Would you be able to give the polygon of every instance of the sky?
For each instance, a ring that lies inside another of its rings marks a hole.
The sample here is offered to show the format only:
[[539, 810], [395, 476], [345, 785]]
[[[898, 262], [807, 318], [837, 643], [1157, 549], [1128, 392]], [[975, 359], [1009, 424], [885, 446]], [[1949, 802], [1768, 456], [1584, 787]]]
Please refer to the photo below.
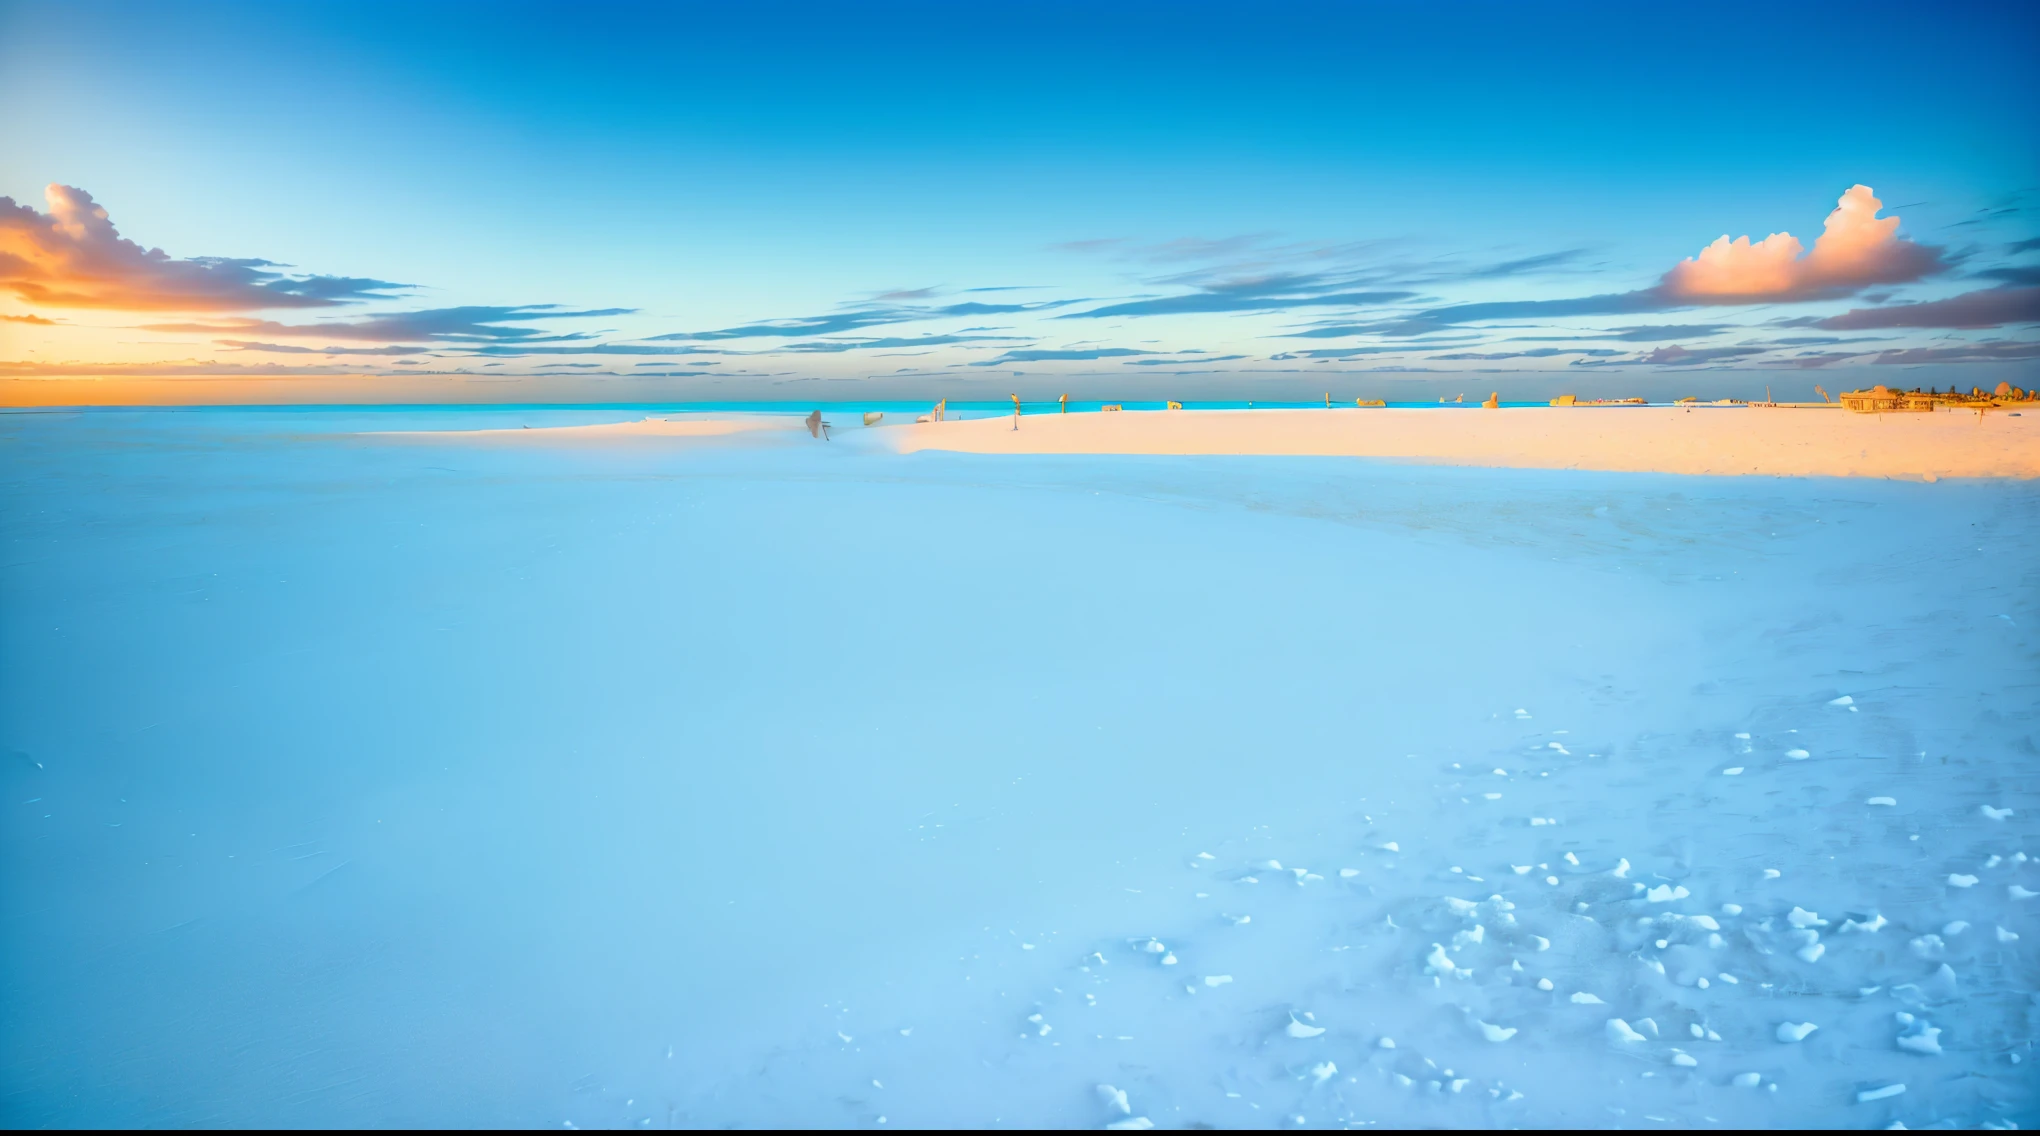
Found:
[[1791, 398], [1858, 386], [2040, 385], [2040, 14], [2033, 4], [866, 4], [34, 4], [0, 3], [0, 401], [594, 401], [1178, 394], [1187, 397], [1404, 396], [1440, 391], [1738, 394], [1775, 383]]

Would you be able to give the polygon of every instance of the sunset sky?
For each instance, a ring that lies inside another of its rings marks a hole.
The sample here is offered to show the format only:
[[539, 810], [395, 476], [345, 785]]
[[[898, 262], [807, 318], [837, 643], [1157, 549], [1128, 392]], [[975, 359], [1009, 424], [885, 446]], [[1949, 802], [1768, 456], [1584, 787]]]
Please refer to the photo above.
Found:
[[1775, 381], [1799, 388], [2040, 382], [2040, 8], [2028, 3], [1604, 5], [1234, 4], [210, 5], [3, 4], [0, 31], [0, 403], [38, 401], [50, 381], [89, 378], [141, 401], [175, 401], [224, 376], [252, 403], [310, 377], [332, 399], [384, 400], [505, 378], [502, 397], [597, 401], [821, 397], [940, 394], [1173, 389], [1209, 397], [1300, 390], [1425, 391], [1437, 380], [1527, 393], [1597, 383], [1654, 393], [1674, 374], [1683, 394]]

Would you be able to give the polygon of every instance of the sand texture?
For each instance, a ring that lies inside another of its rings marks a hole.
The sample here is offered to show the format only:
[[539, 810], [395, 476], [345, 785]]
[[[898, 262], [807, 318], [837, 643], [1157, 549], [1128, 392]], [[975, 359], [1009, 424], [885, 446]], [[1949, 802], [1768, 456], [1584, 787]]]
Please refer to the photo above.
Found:
[[1734, 407], [1642, 408], [1376, 409], [1118, 412], [1024, 417], [1015, 432], [1011, 417], [914, 425], [888, 432], [901, 452], [932, 450], [1010, 454], [1296, 455], [1386, 458], [1433, 464], [1724, 475], [1849, 476], [1913, 479], [2040, 476], [2040, 413], [1855, 414], [1838, 410]]

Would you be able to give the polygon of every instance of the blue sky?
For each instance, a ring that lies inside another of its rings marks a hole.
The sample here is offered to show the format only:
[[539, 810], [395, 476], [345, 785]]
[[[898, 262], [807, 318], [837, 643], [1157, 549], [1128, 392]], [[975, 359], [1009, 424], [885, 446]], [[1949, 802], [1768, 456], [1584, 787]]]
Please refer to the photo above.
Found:
[[[16, 238], [69, 265], [41, 283], [0, 270], [1, 361], [13, 374], [348, 373], [371, 399], [388, 373], [580, 371], [589, 398], [668, 389], [608, 376], [693, 371], [724, 397], [818, 376], [935, 393], [1018, 379], [1100, 392], [1160, 381], [1210, 394], [1479, 372], [1534, 385], [1611, 371], [1629, 382], [1698, 369], [1852, 382], [2018, 381], [2036, 370], [2038, 187], [2040, 9], [2021, 4], [1681, 6], [1468, 4], [1174, 5], [36, 5], [0, 3], [0, 193], [13, 198]], [[1665, 283], [1715, 238], [1788, 232], [1810, 251], [1830, 210], [1859, 183], [1902, 225], [1868, 266], [1725, 299]], [[271, 265], [122, 266], [65, 240], [50, 183], [88, 193], [120, 236], [177, 261], [216, 256]], [[86, 291], [50, 288], [63, 272], [98, 276]]]

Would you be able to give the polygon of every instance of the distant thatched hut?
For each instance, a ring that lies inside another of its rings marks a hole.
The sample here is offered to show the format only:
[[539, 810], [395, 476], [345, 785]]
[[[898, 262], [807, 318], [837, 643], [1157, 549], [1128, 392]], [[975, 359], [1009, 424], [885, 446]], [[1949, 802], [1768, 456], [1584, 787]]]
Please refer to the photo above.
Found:
[[1866, 390], [1844, 392], [1840, 396], [1841, 405], [1848, 410], [1865, 413], [1883, 412], [1932, 411], [1937, 400], [1933, 395], [1895, 391], [1880, 384]]

